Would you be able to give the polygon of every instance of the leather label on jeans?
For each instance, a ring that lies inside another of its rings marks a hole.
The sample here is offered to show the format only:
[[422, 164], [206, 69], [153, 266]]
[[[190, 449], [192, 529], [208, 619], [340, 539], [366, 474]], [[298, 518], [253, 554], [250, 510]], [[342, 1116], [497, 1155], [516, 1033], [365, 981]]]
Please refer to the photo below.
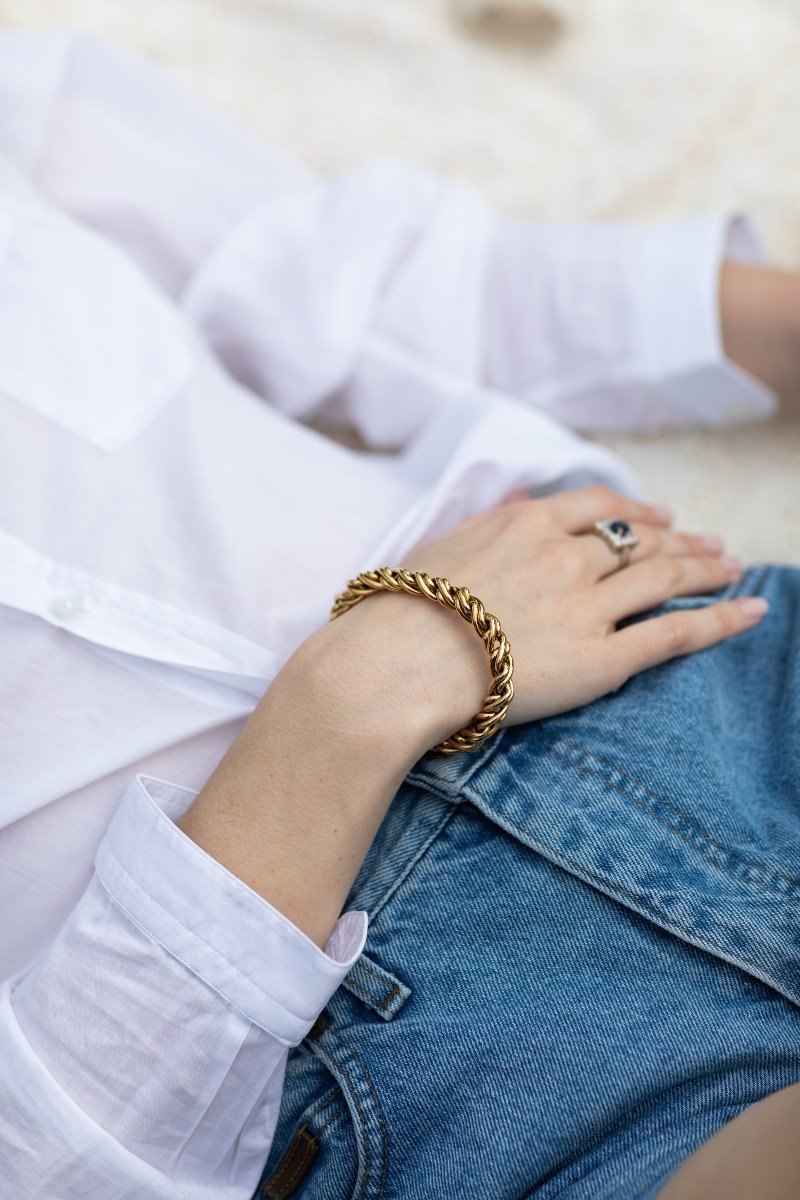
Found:
[[318, 1152], [319, 1146], [317, 1139], [304, 1126], [295, 1131], [288, 1148], [276, 1169], [263, 1186], [261, 1195], [265, 1200], [285, 1200], [293, 1194], [305, 1178]]

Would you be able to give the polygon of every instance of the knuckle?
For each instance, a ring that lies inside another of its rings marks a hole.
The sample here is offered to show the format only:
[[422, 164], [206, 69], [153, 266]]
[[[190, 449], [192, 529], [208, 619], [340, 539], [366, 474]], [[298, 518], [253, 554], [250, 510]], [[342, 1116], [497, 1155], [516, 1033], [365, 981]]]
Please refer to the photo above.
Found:
[[557, 572], [562, 576], [566, 573], [579, 568], [579, 557], [574, 546], [569, 539], [562, 537], [548, 537], [540, 543], [539, 551], [540, 565]]
[[731, 635], [739, 630], [736, 611], [731, 606], [724, 604], [720, 604], [716, 606], [715, 613], [718, 627], [723, 635]]
[[723, 583], [731, 582], [731, 577], [726, 568], [719, 559], [712, 556], [704, 556], [701, 560], [702, 567], [707, 576], [716, 582]]
[[731, 582], [731, 577], [716, 558], [709, 556], [700, 556], [692, 559], [690, 577], [698, 592], [707, 593], [718, 589]]
[[608, 485], [602, 484], [594, 484], [588, 486], [585, 490], [585, 494], [599, 505], [604, 506], [612, 503], [618, 498], [616, 493]]
[[500, 511], [504, 511], [508, 522], [513, 525], [523, 525], [528, 528], [533, 524], [538, 524], [541, 520], [540, 504], [531, 499], [521, 501], [507, 506]]
[[678, 656], [689, 648], [689, 631], [686, 623], [677, 612], [664, 617], [663, 637], [667, 650], [673, 655]]
[[684, 565], [678, 560], [664, 557], [657, 560], [655, 568], [659, 585], [665, 594], [673, 594], [680, 589], [686, 578], [686, 571]]

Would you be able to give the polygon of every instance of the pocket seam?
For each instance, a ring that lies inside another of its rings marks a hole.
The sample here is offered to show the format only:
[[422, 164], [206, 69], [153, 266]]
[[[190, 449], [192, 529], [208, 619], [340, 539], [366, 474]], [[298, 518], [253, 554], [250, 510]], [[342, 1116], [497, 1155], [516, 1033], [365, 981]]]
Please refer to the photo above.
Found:
[[423, 841], [415, 847], [413, 852], [384, 891], [374, 903], [368, 914], [369, 924], [373, 925], [377, 917], [396, 891], [405, 881], [416, 865], [424, 856], [452, 818], [456, 811], [456, 806], [452, 804], [452, 798], [450, 798], [450, 808]]
[[661, 928], [683, 934], [689, 944], [720, 956], [724, 961], [749, 967], [755, 977], [769, 984], [782, 995], [797, 1005], [797, 1000], [787, 996], [785, 985], [767, 971], [740, 952], [735, 961], [731, 959], [731, 948], [719, 945], [707, 937], [671, 918], [667, 924], [663, 916], [649, 908], [642, 897], [595, 873], [583, 863], [566, 855], [559, 849], [533, 834], [510, 817], [497, 815], [488, 804], [475, 806], [489, 820], [510, 832], [514, 828], [522, 837], [523, 844], [533, 849], [539, 848], [547, 852], [547, 856], [553, 863], [569, 865], [576, 877], [589, 881], [603, 893], [619, 896], [633, 911], [654, 922]]
[[[556, 740], [544, 734], [543, 738], [551, 743], [544, 748], [546, 753], [565, 765], [589, 775], [624, 799], [651, 815], [663, 826], [703, 857], [710, 865], [750, 885], [778, 895], [796, 905], [800, 905], [800, 882], [781, 872], [738, 857], [726, 847], [716, 841], [698, 824], [676, 805], [661, 796], [635, 777], [616, 764], [566, 739]], [[670, 812], [696, 834], [695, 838], [683, 832], [658, 811], [659, 807]], [[619, 775], [628, 788], [616, 784], [601, 771], [592, 766], [593, 761]], [[649, 805], [632, 793], [634, 786], [653, 801], [653, 806]], [[573, 761], [559, 749], [560, 744], [577, 754], [578, 761]], [[721, 861], [714, 856], [714, 852], [725, 860]], [[782, 881], [785, 887], [778, 886], [778, 881]]]

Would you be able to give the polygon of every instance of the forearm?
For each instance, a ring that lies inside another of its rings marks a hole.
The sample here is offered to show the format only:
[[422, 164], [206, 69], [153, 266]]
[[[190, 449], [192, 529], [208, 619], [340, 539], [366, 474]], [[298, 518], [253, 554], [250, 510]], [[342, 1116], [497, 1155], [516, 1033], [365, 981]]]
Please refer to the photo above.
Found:
[[468, 719], [480, 704], [488, 675], [483, 647], [461, 619], [417, 598], [383, 595], [370, 598], [310, 638], [283, 668], [203, 791], [178, 824], [188, 836], [273, 905], [319, 945], [324, 947], [381, 821], [406, 772], [424, 752]]
[[788, 411], [800, 414], [800, 275], [782, 270], [752, 266], [734, 262], [725, 262], [720, 273], [720, 308], [723, 342], [728, 357], [778, 393]]

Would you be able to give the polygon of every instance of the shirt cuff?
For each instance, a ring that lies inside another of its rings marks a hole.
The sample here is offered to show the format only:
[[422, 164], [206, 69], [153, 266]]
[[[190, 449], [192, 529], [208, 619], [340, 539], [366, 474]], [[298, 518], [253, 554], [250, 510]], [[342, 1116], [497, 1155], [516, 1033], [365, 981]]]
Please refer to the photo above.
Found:
[[252, 1022], [286, 1045], [299, 1044], [360, 954], [367, 934], [367, 913], [351, 911], [340, 918], [324, 951], [271, 905], [223, 867], [183, 833], [174, 822], [189, 807], [197, 793], [150, 777], [138, 775], [131, 783], [99, 849], [95, 865], [99, 879], [112, 899], [138, 927]]
[[724, 260], [757, 263], [766, 261], [766, 253], [750, 220], [740, 213], [716, 213], [657, 224], [629, 225], [627, 232], [624, 260], [634, 356], [626, 372], [632, 380], [641, 380], [658, 392], [651, 407], [656, 423], [716, 426], [762, 419], [775, 412], [777, 398], [771, 389], [724, 356], [719, 305], [719, 272]]

